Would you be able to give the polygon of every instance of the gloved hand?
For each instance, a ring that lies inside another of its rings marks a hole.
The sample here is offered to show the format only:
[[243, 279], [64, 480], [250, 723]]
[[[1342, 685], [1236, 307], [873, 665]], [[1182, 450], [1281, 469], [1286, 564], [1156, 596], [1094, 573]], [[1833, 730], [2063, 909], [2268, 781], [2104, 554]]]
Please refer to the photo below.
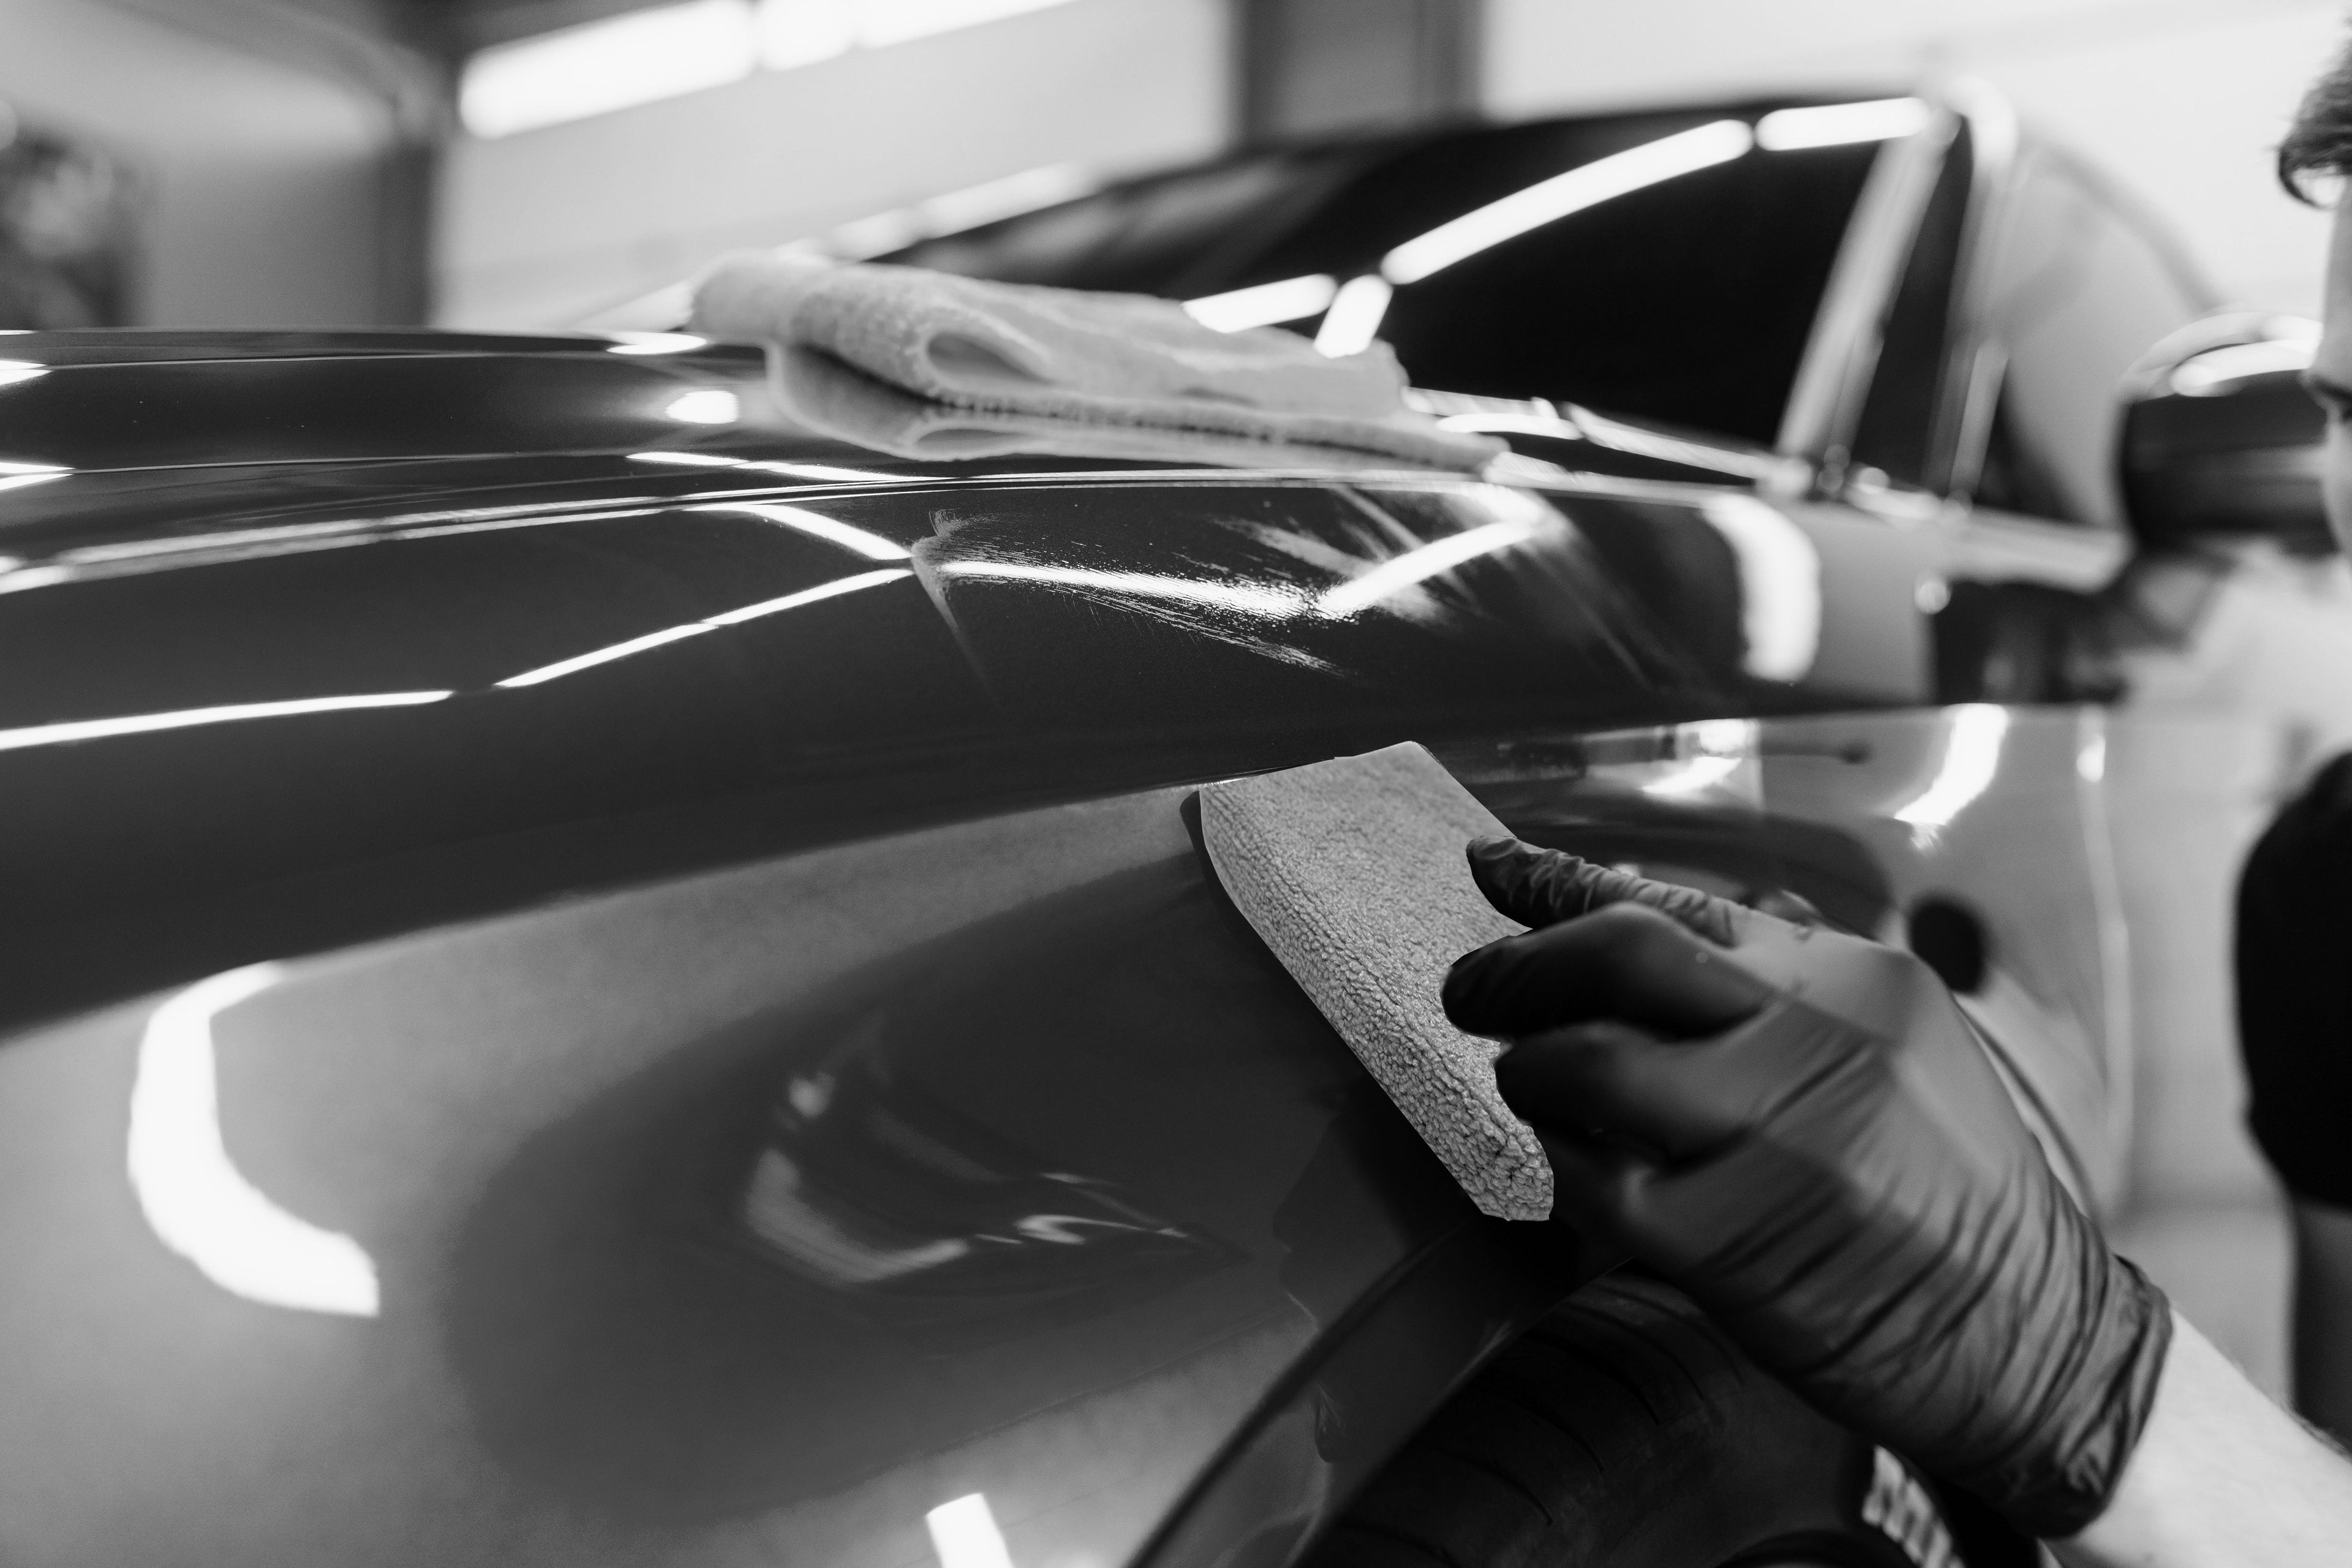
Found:
[[1512, 1042], [1496, 1066], [1502, 1095], [1543, 1137], [1564, 1209], [1684, 1289], [1748, 1352], [1825, 1413], [1984, 1498], [2023, 1531], [2046, 1538], [2075, 1534], [2105, 1509], [2149, 1414], [2171, 1332], [2163, 1294], [2107, 1247], [2053, 1175], [1966, 1019], [1935, 975], [1911, 954], [1500, 838], [1470, 847], [1473, 874], [1496, 909], [1536, 930], [1482, 947], [1454, 963], [1443, 999], [1457, 1027]]

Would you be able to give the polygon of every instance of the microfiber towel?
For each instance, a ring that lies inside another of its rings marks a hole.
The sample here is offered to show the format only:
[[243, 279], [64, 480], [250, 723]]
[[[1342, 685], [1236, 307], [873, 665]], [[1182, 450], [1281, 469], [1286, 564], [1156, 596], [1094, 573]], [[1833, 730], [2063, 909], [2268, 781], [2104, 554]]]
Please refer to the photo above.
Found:
[[1376, 451], [1425, 465], [1475, 470], [1505, 449], [1495, 438], [1449, 432], [1403, 404], [1404, 376], [1386, 344], [1334, 359], [1295, 334], [1268, 327], [1223, 333], [1201, 325], [1174, 302], [1147, 297], [1005, 284], [902, 267], [835, 262], [805, 254], [761, 252], [726, 258], [697, 288], [691, 329], [711, 336], [817, 349], [891, 384], [950, 405], [1088, 421], [1169, 427]]
[[1552, 1212], [1552, 1173], [1535, 1132], [1503, 1103], [1491, 1069], [1498, 1047], [1455, 1029], [1444, 1016], [1439, 992], [1453, 960], [1476, 946], [1526, 929], [1493, 910], [1470, 878], [1465, 851], [1470, 838], [1508, 832], [1421, 746], [1408, 742], [1369, 753], [1206, 786], [1201, 792], [1202, 835], [1213, 868], [1236, 906], [1484, 1214], [1507, 1219], [1543, 1220]]
[[1310, 446], [1197, 430], [1076, 420], [1000, 410], [974, 409], [937, 402], [885, 384], [819, 351], [781, 346], [771, 351], [772, 384], [782, 414], [799, 426], [879, 452], [919, 461], [951, 461], [1024, 454], [1150, 463], [1173, 468], [1214, 468], [1366, 474], [1402, 472], [1399, 459], [1355, 449]]

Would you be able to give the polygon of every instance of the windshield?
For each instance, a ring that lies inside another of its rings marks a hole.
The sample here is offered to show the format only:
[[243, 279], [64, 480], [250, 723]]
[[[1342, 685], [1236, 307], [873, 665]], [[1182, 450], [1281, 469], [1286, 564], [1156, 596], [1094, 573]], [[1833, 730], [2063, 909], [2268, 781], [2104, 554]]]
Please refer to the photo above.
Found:
[[889, 259], [1003, 280], [1151, 293], [1198, 301], [1218, 325], [1286, 324], [1342, 353], [1376, 334], [1394, 346], [1416, 385], [1449, 391], [1567, 401], [1769, 444], [1774, 438], [1822, 289], [1880, 137], [1816, 145], [1758, 144], [1753, 109], [1556, 121], [1266, 153], [1129, 184], [1076, 202], [908, 248]]

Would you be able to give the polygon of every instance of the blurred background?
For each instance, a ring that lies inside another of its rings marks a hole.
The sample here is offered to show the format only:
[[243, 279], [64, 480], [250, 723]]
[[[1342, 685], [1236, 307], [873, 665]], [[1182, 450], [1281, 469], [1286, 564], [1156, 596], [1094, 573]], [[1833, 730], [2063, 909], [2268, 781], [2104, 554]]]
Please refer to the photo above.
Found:
[[1260, 142], [1347, 128], [1482, 116], [1502, 119], [1777, 91], [1899, 89], [1939, 70], [1989, 79], [2036, 123], [2116, 175], [2168, 219], [2235, 302], [2315, 314], [2324, 219], [2278, 192], [2269, 160], [2297, 96], [2344, 34], [2340, 0], [0, 0], [0, 326], [615, 325], [727, 249], [821, 237], [836, 253], [866, 254], [1066, 198], [1107, 180]]

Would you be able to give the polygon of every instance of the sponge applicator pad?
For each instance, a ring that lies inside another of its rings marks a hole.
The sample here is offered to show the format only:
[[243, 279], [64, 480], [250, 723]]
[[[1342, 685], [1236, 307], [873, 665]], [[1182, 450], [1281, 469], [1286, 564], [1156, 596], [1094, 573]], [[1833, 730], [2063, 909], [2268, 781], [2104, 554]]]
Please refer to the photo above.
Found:
[[1420, 745], [1411, 744], [1207, 786], [1200, 793], [1202, 837], [1213, 866], [1234, 902], [1484, 1214], [1509, 1219], [1543, 1220], [1552, 1212], [1552, 1173], [1536, 1135], [1501, 1100], [1491, 1068], [1498, 1047], [1455, 1029], [1444, 1016], [1439, 993], [1452, 962], [1468, 950], [1527, 929], [1493, 910], [1470, 878], [1464, 851], [1470, 838], [1507, 832]]

